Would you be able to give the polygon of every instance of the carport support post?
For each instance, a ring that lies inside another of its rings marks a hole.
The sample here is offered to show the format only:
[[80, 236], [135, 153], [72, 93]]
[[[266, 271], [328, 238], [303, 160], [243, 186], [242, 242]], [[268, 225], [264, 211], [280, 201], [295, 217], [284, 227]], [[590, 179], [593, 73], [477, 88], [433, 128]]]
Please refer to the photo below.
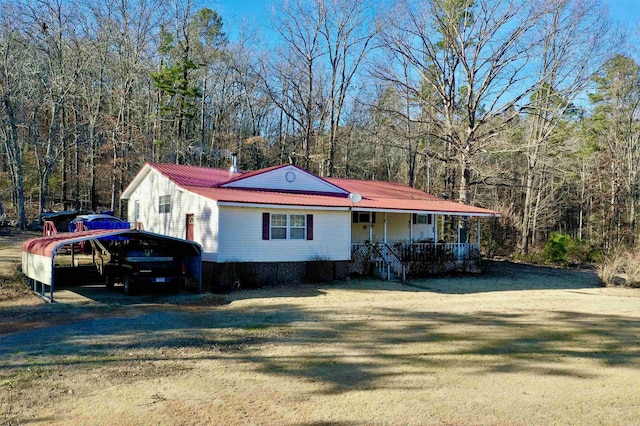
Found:
[[[53, 294], [54, 296], [54, 291], [55, 271], [55, 249], [51, 258], [51, 266], [50, 287], [50, 303], [54, 302]], [[44, 290], [44, 283], [43, 285], [43, 297], [45, 293]]]

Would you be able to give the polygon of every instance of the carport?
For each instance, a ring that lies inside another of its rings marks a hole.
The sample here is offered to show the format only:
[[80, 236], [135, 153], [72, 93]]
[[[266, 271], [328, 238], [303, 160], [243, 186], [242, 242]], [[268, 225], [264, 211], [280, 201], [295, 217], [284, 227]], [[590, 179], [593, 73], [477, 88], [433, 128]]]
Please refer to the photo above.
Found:
[[119, 238], [133, 238], [141, 240], [153, 240], [160, 241], [185, 257], [185, 276], [197, 286], [197, 291], [202, 291], [202, 268], [201, 260], [202, 248], [198, 243], [140, 230], [124, 229], [115, 229], [113, 230], [95, 230], [60, 234], [31, 239], [24, 242], [22, 246], [22, 271], [29, 279], [34, 292], [50, 302], [54, 302], [54, 296], [56, 269], [56, 256], [63, 247], [72, 245], [71, 253], [72, 259], [74, 253], [73, 244], [94, 240], [101, 241]]

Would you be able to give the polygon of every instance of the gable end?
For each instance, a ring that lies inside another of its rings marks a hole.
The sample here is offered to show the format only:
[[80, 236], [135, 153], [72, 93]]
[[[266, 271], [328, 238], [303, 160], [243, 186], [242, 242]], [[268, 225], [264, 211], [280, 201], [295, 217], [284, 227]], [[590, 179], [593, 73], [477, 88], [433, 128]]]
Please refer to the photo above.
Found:
[[246, 176], [243, 176], [219, 186], [222, 188], [229, 188], [250, 190], [273, 191], [340, 196], [346, 196], [350, 193], [342, 188], [300, 168], [293, 165], [285, 165], [285, 166], [266, 170], [263, 172], [250, 173]]

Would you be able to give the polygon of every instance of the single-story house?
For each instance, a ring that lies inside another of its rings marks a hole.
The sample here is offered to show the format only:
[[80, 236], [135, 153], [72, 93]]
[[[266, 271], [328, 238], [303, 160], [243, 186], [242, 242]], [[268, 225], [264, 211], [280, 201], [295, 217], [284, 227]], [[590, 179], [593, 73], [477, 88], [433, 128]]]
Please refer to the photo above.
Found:
[[[415, 266], [439, 260], [450, 265], [475, 259], [479, 254], [480, 230], [468, 233], [470, 218], [498, 216], [499, 212], [445, 200], [399, 183], [335, 178], [322, 178], [289, 163], [250, 172], [239, 172], [235, 166], [228, 170], [183, 165], [146, 163], [123, 192], [122, 199], [127, 201], [128, 220], [144, 230], [198, 242], [202, 246], [203, 281], [218, 285], [228, 285], [239, 278], [238, 265], [252, 266], [252, 278], [261, 283], [302, 279], [308, 273], [310, 265], [330, 265], [328, 278], [343, 278], [354, 272], [377, 272], [385, 278], [399, 277], [420, 269]], [[449, 225], [446, 230], [452, 241], [445, 242], [445, 217], [464, 217], [457, 232]], [[439, 272], [443, 266], [435, 267]]]

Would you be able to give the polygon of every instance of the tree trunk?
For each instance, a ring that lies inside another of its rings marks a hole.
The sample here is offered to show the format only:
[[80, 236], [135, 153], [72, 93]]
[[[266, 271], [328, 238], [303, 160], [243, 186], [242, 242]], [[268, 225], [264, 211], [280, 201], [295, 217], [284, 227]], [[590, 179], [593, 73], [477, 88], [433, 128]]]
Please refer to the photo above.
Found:
[[25, 229], [26, 225], [26, 211], [24, 191], [23, 169], [22, 150], [20, 144], [16, 119], [11, 101], [6, 94], [3, 102], [5, 106], [5, 111], [9, 124], [10, 138], [5, 138], [5, 150], [8, 157], [9, 167], [13, 188], [13, 196], [17, 211], [19, 229]]

